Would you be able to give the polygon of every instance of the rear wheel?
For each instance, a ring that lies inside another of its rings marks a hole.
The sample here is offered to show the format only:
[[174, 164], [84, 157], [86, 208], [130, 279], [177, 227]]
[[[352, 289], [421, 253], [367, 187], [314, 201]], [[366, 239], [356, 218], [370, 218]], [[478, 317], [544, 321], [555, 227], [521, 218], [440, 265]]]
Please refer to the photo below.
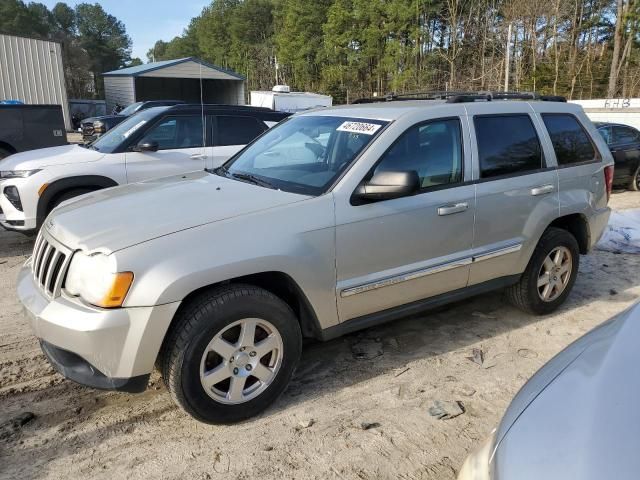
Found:
[[161, 368], [164, 380], [175, 402], [196, 419], [209, 423], [234, 423], [256, 415], [274, 402], [287, 386], [299, 360], [302, 346], [301, 332], [297, 319], [287, 304], [268, 291], [249, 285], [229, 285], [205, 293], [193, 299], [179, 313], [165, 341], [161, 354]]
[[534, 251], [526, 270], [522, 275], [518, 283], [507, 289], [507, 296], [514, 305], [527, 312], [537, 314], [549, 314], [558, 308], [565, 300], [571, 291], [577, 275], [579, 264], [579, 248], [575, 237], [567, 231], [562, 229], [551, 227], [545, 231]]

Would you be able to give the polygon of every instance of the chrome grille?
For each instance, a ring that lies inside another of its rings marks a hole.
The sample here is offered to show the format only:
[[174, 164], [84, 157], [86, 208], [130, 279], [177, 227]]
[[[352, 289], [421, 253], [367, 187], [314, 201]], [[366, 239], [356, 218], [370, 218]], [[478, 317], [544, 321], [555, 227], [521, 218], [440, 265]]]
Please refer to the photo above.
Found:
[[51, 298], [57, 297], [60, 293], [68, 265], [72, 254], [64, 247], [56, 242], [47, 235], [43, 228], [40, 232], [35, 243], [32, 258], [32, 270], [34, 278], [45, 294]]

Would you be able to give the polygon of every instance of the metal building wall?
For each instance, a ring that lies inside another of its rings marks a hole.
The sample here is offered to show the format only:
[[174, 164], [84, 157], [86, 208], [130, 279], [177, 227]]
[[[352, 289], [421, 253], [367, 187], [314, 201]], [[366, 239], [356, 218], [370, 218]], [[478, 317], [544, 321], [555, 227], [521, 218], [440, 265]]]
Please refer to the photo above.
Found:
[[67, 130], [71, 130], [71, 126], [60, 44], [52, 42], [0, 34], [0, 99], [9, 99], [20, 100], [28, 104], [56, 104], [62, 106], [64, 119]]
[[105, 95], [107, 114], [111, 114], [116, 104], [119, 104], [125, 107], [136, 101], [136, 95], [134, 81], [134, 77], [128, 76], [105, 76], [104, 79], [105, 91]]

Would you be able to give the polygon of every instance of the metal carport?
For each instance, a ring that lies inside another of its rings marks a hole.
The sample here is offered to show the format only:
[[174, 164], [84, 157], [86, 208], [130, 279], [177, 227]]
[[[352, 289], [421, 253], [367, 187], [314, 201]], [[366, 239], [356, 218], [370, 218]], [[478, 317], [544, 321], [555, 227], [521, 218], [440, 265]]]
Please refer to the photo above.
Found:
[[236, 72], [213, 65], [194, 57], [150, 63], [104, 73], [105, 95], [108, 114], [116, 104], [125, 106], [138, 101], [153, 100], [183, 100], [190, 103], [200, 103], [202, 86], [202, 101], [211, 104], [245, 104], [245, 78]]

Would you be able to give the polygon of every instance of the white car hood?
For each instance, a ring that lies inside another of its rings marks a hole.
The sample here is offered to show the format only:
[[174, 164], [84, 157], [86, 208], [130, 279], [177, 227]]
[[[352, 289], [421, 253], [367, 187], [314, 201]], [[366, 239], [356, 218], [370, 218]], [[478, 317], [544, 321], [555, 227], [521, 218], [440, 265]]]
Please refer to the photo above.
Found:
[[30, 170], [43, 168], [49, 166], [91, 162], [101, 159], [106, 154], [76, 145], [65, 145], [61, 146], [39, 149], [13, 154], [0, 162], [0, 170]]
[[[588, 480], [637, 478], [640, 470], [640, 441], [637, 434], [640, 417], [637, 400], [640, 395], [640, 382], [638, 378], [638, 340], [640, 336], [640, 303], [629, 309], [585, 335], [549, 362], [543, 369], [560, 361], [562, 370], [548, 385], [542, 388], [526, 407], [508, 427], [494, 457], [494, 480], [575, 479]], [[567, 365], [562, 355], [569, 350], [574, 350], [570, 357], [574, 357]]]
[[310, 197], [266, 188], [243, 182], [232, 180], [202, 171], [100, 190], [66, 202], [54, 210], [43, 225], [53, 237], [70, 248], [109, 253], [159, 237], [190, 228], [247, 214], [261, 211], [303, 200]]

